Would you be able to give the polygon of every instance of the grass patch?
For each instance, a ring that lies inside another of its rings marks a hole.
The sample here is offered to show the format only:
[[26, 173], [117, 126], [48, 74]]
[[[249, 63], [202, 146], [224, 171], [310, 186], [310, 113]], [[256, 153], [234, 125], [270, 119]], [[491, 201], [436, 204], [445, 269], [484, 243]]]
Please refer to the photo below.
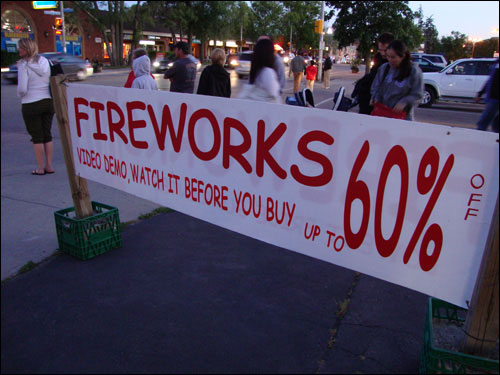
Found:
[[25, 273], [31, 270], [37, 266], [38, 265], [32, 262], [33, 261], [29, 261], [19, 269], [18, 273], [21, 274]]
[[141, 220], [149, 219], [150, 218], [159, 214], [168, 213], [168, 212], [172, 212], [173, 210], [167, 207], [161, 207], [154, 209], [152, 212], [145, 214], [140, 215], [137, 220], [133, 220], [126, 222], [122, 222], [120, 223], [120, 227], [122, 232], [129, 226], [137, 223]]
[[137, 218], [140, 220], [148, 219], [149, 218], [155, 216], [159, 214], [171, 212], [172, 211], [170, 208], [166, 207], [161, 207], [157, 208], [150, 213], [141, 215]]

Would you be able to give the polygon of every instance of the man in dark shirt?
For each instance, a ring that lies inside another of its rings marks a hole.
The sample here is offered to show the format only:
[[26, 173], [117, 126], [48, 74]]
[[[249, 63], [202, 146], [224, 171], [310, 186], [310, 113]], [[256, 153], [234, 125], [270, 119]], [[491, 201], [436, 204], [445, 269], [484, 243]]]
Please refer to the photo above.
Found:
[[165, 79], [170, 79], [170, 92], [193, 93], [196, 75], [196, 64], [189, 58], [188, 54], [189, 52], [187, 43], [180, 41], [174, 45], [173, 49], [176, 56], [176, 60], [171, 68], [167, 70], [164, 76]]

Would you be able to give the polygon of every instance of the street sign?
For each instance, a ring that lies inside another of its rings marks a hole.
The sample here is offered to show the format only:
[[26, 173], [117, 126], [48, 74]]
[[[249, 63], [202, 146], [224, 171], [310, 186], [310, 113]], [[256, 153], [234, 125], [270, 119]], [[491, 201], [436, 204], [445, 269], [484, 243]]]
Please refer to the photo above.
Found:
[[57, 1], [33, 1], [33, 9], [50, 9], [57, 8], [58, 6]]
[[59, 11], [44, 11], [44, 14], [58, 16], [62, 15], [61, 14], [61, 12]]
[[65, 13], [68, 12], [66, 13], [73, 12], [73, 9], [71, 8], [65, 8], [64, 11]]

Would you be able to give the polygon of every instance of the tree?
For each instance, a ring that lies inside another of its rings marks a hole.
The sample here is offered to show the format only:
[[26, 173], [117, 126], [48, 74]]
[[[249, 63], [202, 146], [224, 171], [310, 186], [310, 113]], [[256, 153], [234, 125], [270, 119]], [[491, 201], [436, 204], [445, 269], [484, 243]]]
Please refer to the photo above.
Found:
[[476, 43], [474, 50], [474, 57], [493, 57], [494, 52], [498, 51], [498, 47], [499, 39], [498, 37], [491, 37], [493, 38], [483, 40], [479, 42]]
[[[110, 60], [112, 66], [122, 65], [123, 61], [123, 25], [125, 14], [125, 10], [124, 1], [109, 1], [105, 2], [89, 1], [77, 1], [72, 3], [74, 4], [76, 13], [81, 12], [85, 13], [90, 19], [93, 26], [97, 28], [103, 36], [104, 41]], [[99, 6], [103, 7], [107, 6], [107, 10], [101, 10]], [[106, 31], [110, 29], [110, 34]]]
[[319, 47], [319, 34], [315, 34], [314, 29], [314, 21], [320, 18], [321, 5], [320, 1], [282, 1], [285, 12], [282, 23], [282, 34], [289, 37], [290, 33], [290, 25], [292, 30], [292, 42], [297, 48], [306, 48], [311, 46], [315, 48]]
[[250, 37], [255, 40], [262, 35], [267, 35], [273, 37], [284, 34], [282, 32], [282, 24], [281, 20], [284, 15], [283, 10], [283, 6], [279, 2], [273, 1], [252, 1], [251, 6], [252, 14], [251, 18], [252, 20], [252, 25], [249, 31]]
[[403, 40], [410, 50], [412, 50], [420, 45], [423, 39], [422, 34], [417, 25], [414, 24], [415, 13], [409, 8], [407, 1], [390, 2], [382, 1], [327, 1], [326, 4], [334, 9], [326, 15], [327, 20], [337, 13], [334, 24], [335, 28], [334, 38], [339, 41], [339, 47], [345, 47], [354, 43], [358, 44], [357, 50], [361, 56], [365, 59], [367, 73], [370, 67], [371, 51], [376, 49], [376, 39], [381, 33], [391, 31], [397, 39]]
[[443, 36], [441, 39], [441, 46], [447, 60], [451, 62], [452, 61], [462, 58], [466, 56], [466, 51], [465, 47], [467, 44], [467, 36], [464, 34], [457, 31], [452, 31], [451, 36]]
[[[143, 28], [145, 24], [153, 24], [153, 19], [150, 14], [149, 9], [150, 9], [144, 1], [142, 6], [140, 2], [142, 1], [138, 0], [136, 4], [127, 9], [125, 15], [125, 21], [131, 24], [133, 28], [132, 43], [131, 41], [132, 50], [138, 48], [140, 39], [141, 41]], [[129, 57], [128, 64], [131, 65], [132, 61]]]
[[433, 20], [432, 15], [426, 19], [423, 28], [424, 48], [424, 52], [432, 54], [441, 51], [441, 46], [438, 37], [438, 32]]
[[193, 19], [190, 29], [200, 41], [202, 47], [200, 50], [200, 60], [203, 61], [205, 57], [204, 54], [204, 45], [213, 37], [214, 41], [218, 37], [224, 35], [228, 27], [227, 20], [229, 16], [229, 2], [225, 1], [194, 1], [192, 4], [192, 8], [196, 16], [196, 21]]

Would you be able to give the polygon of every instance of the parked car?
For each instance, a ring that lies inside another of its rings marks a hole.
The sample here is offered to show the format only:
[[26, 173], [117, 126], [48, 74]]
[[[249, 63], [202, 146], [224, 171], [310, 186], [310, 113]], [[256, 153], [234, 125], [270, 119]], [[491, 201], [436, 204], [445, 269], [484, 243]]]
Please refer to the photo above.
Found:
[[244, 76], [248, 76], [250, 72], [252, 56], [253, 55], [253, 51], [247, 51], [240, 53], [238, 56], [238, 64], [235, 69], [236, 72], [239, 78], [243, 78]]
[[444, 68], [441, 66], [437, 65], [433, 63], [429, 60], [423, 57], [413, 57], [412, 60], [413, 61], [417, 63], [423, 72], [438, 72], [442, 70]]
[[448, 63], [444, 56], [436, 54], [416, 53], [411, 53], [412, 58], [414, 58], [418, 57], [422, 58], [422, 57], [427, 59], [434, 64], [443, 67], [441, 68], [447, 67]]
[[224, 67], [229, 68], [235, 68], [238, 64], [238, 55], [236, 54], [227, 54], [225, 62]]
[[[40, 54], [55, 64], [60, 63], [64, 74], [67, 74], [69, 79], [84, 80], [89, 76], [93, 74], [93, 68], [91, 64], [76, 56], [75, 56], [62, 53], [50, 52]], [[9, 66], [9, 71], [2, 74], [5, 79], [13, 83], [17, 83], [17, 65], [15, 64]]]
[[420, 106], [429, 107], [438, 100], [449, 100], [467, 102], [473, 102], [477, 93], [483, 86], [488, 79], [491, 65], [496, 63], [496, 59], [492, 58], [470, 58], [458, 60], [439, 72], [423, 74], [424, 84], [424, 95], [421, 101]]
[[[176, 59], [175, 55], [167, 55], [161, 60], [154, 61], [152, 64], [152, 69], [151, 69], [153, 73], [163, 73], [171, 67], [172, 67]], [[198, 59], [191, 55], [188, 55], [188, 59], [189, 58], [195, 63], [197, 67], [197, 71], [199, 71], [200, 70], [202, 65]]]

